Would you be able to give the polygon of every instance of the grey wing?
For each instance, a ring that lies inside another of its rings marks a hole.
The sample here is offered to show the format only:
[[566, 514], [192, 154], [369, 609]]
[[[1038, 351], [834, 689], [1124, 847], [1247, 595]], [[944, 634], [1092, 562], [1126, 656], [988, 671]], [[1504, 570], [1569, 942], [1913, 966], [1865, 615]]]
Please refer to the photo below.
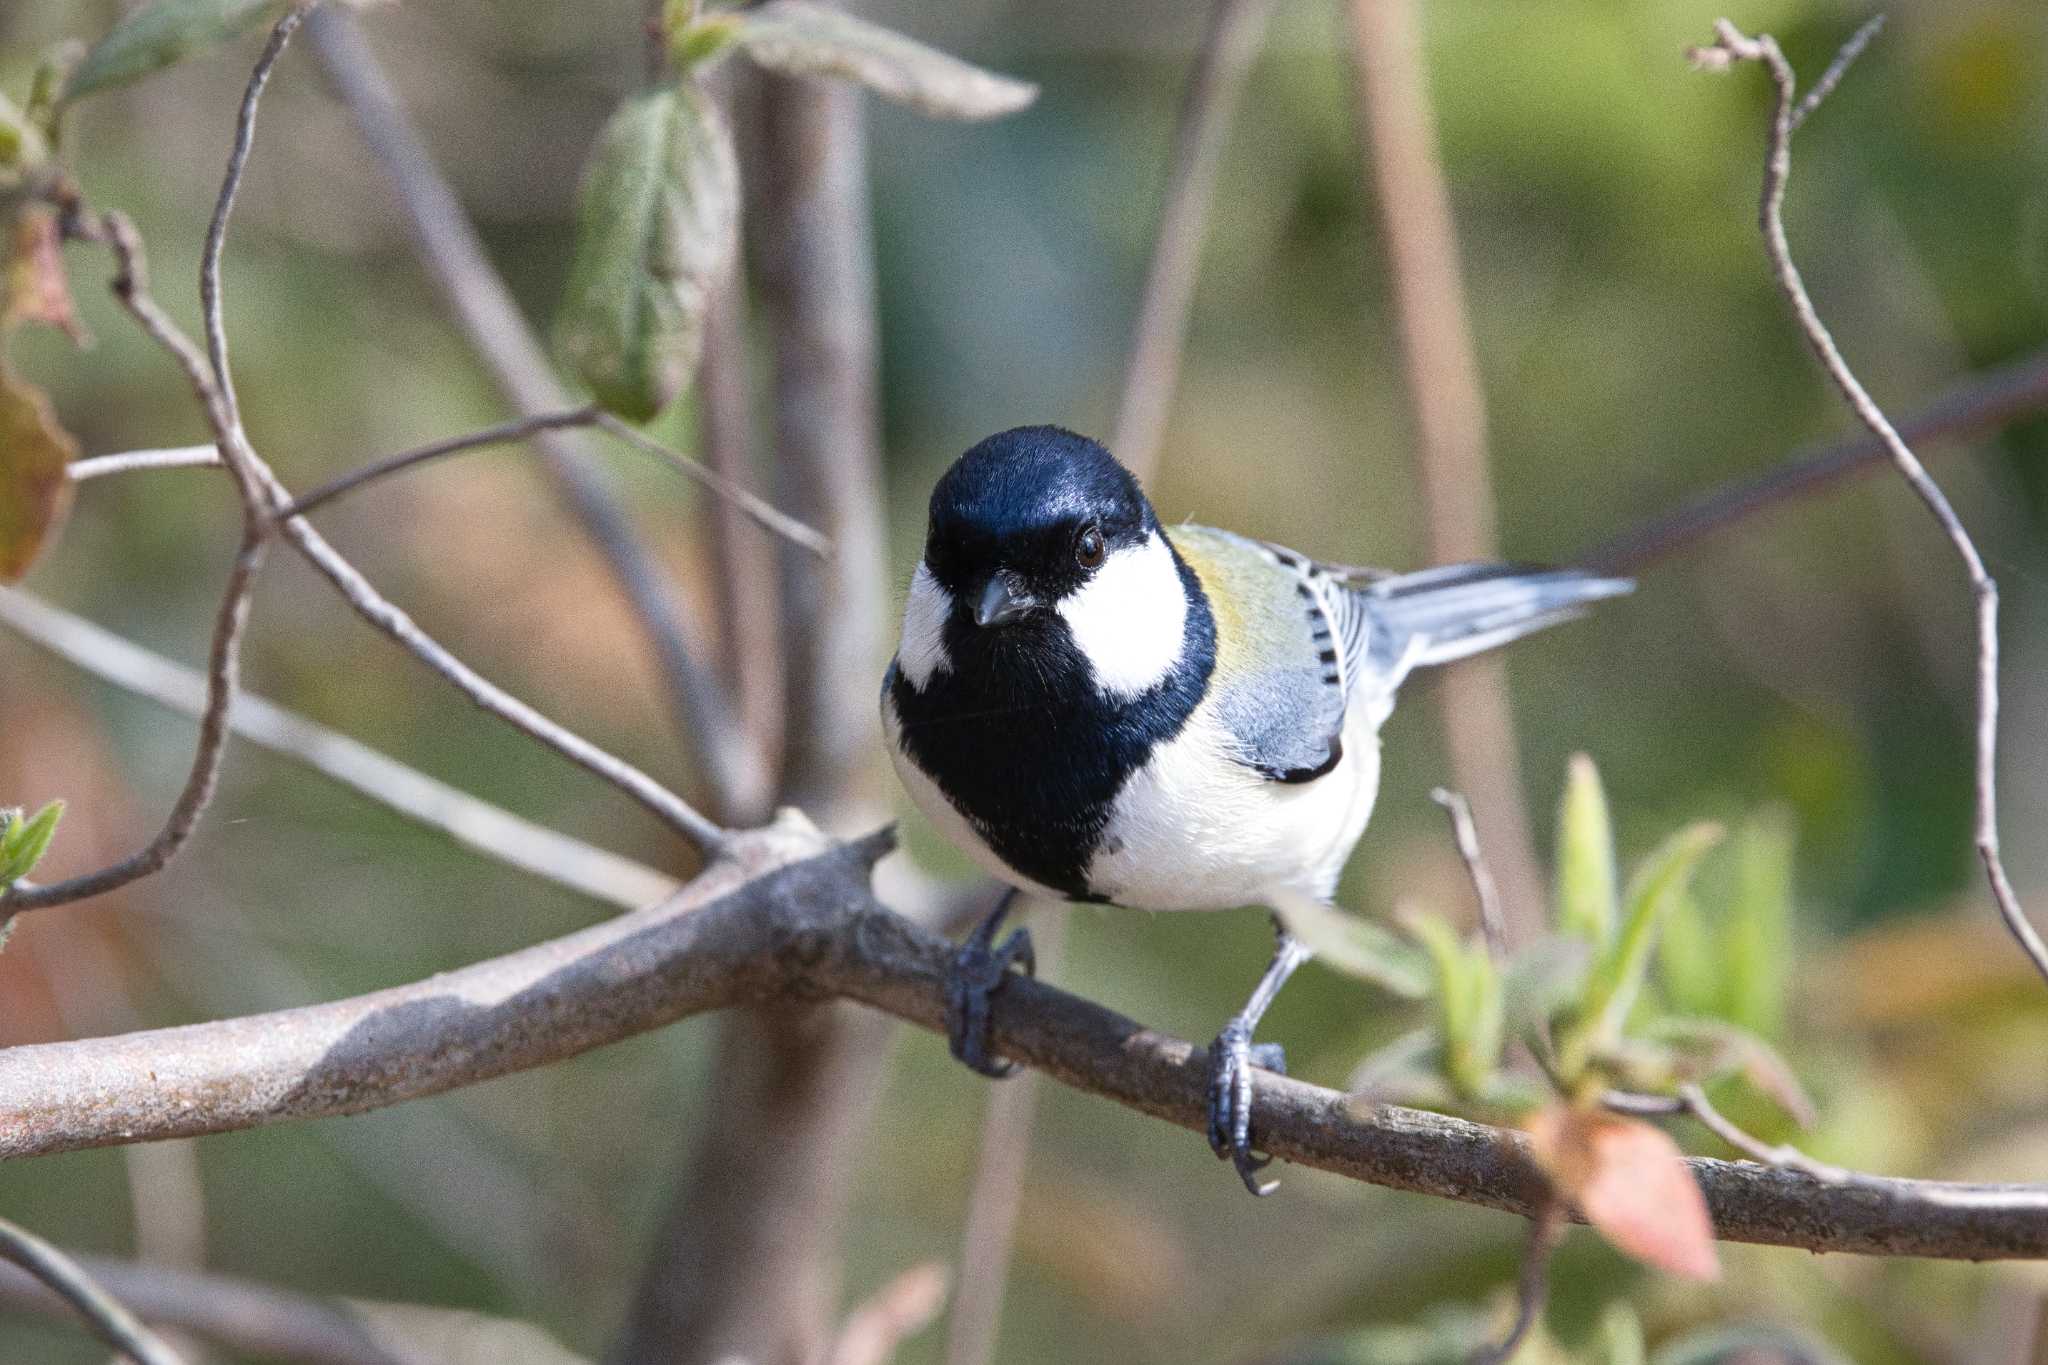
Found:
[[1341, 758], [1349, 676], [1344, 643], [1330, 605], [1343, 592], [1304, 557], [1282, 548], [1207, 527], [1172, 527], [1172, 540], [1207, 586], [1218, 617], [1218, 657], [1213, 696], [1216, 712], [1236, 743], [1238, 760], [1273, 781], [1307, 783], [1331, 770]]

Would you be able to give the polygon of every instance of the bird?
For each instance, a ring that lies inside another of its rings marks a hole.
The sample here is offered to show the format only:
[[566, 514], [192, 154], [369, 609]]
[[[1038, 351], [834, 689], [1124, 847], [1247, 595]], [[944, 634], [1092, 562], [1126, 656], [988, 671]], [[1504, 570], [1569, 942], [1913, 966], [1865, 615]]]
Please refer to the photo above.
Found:
[[[1018, 896], [1170, 912], [1276, 906], [1292, 895], [1332, 904], [1341, 872], [1369, 822], [1380, 781], [1380, 732], [1408, 675], [1493, 648], [1632, 590], [1631, 581], [1576, 570], [1465, 563], [1392, 576], [1332, 565], [1242, 534], [1195, 524], [1164, 525], [1134, 477], [1098, 442], [1055, 425], [1002, 430], [966, 450], [934, 485], [922, 556], [910, 579], [898, 649], [882, 680], [882, 724], [888, 755], [911, 799], [944, 835], [1007, 888], [956, 952], [946, 984], [949, 1049], [973, 1070], [999, 1078], [1015, 1068], [990, 1052], [990, 998], [1017, 974], [1036, 970], [1028, 929], [996, 941]], [[1262, 1015], [1310, 952], [1275, 915], [1276, 952], [1249, 999], [1208, 1048], [1208, 1141], [1255, 1195], [1270, 1192], [1252, 1130], [1252, 1069], [1285, 1070], [1283, 1050], [1251, 1041]]]

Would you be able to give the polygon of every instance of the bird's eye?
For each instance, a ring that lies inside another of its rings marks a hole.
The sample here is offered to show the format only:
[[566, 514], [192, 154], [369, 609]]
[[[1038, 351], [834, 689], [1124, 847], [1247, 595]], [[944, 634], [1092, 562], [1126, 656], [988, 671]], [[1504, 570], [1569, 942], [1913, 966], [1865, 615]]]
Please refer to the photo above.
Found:
[[1107, 547], [1103, 534], [1098, 526], [1091, 524], [1082, 529], [1075, 541], [1075, 560], [1082, 568], [1091, 570], [1101, 565], [1106, 557]]

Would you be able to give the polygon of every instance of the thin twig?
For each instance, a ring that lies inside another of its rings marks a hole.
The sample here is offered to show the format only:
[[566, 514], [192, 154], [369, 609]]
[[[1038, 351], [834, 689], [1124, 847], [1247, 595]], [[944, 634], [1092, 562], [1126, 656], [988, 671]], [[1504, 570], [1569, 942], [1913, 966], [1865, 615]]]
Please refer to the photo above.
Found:
[[1814, 84], [1792, 112], [1789, 131], [1794, 133], [1833, 91], [1853, 63], [1884, 27], [1887, 17], [1881, 11], [1865, 22], [1839, 50], [1819, 80]]
[[[1811, 300], [1791, 252], [1783, 217], [1783, 204], [1791, 166], [1790, 138], [1797, 123], [1795, 108], [1811, 109], [1819, 101], [1810, 96], [1805, 106], [1795, 106], [1796, 77], [1771, 34], [1748, 38], [1725, 19], [1716, 22], [1717, 44], [1702, 51], [1723, 53], [1727, 61], [1760, 61], [1768, 70], [1778, 93], [1770, 129], [1759, 215], [1773, 272], [1809, 346], [1858, 418], [1885, 447], [1897, 469], [1947, 536], [1964, 567], [1976, 603], [1977, 631], [1976, 817], [1975, 842], [1995, 902], [2008, 929], [2043, 978], [2048, 980], [2048, 948], [2021, 908], [2000, 856], [1996, 801], [1996, 755], [1998, 735], [1998, 589], [1970, 535], [1942, 491], [1853, 372]], [[1852, 40], [1834, 66], [1843, 68], [1874, 31], [1868, 24]]]
[[1790, 1145], [1765, 1143], [1731, 1121], [1712, 1104], [1699, 1084], [1686, 1083], [1672, 1096], [1609, 1089], [1601, 1095], [1602, 1106], [1613, 1112], [1641, 1117], [1691, 1116], [1730, 1145], [1761, 1164], [1799, 1172], [1825, 1184], [1839, 1184], [1871, 1178], [1813, 1159]]
[[1167, 193], [1157, 227], [1113, 431], [1112, 450], [1143, 482], [1153, 474], [1180, 372], [1208, 214], [1238, 100], [1278, 0], [1216, 0], [1184, 91], [1176, 130]]
[[1540, 1320], [1549, 1297], [1548, 1268], [1552, 1254], [1561, 1241], [1566, 1224], [1564, 1204], [1552, 1197], [1530, 1220], [1529, 1237], [1518, 1278], [1515, 1315], [1505, 1336], [1500, 1342], [1486, 1346], [1469, 1357], [1469, 1365], [1501, 1365], [1513, 1358], [1530, 1332]]
[[[694, 1014], [749, 1002], [789, 1015], [794, 1002], [834, 997], [858, 1001], [939, 1033], [953, 945], [877, 904], [869, 888], [872, 864], [888, 847], [882, 838], [835, 846], [792, 816], [769, 829], [736, 835], [731, 854], [668, 901], [514, 953], [400, 987], [326, 1004], [136, 1034], [0, 1049], [0, 1159], [363, 1112], [558, 1061]], [[1974, 1259], [2048, 1259], [2048, 1186], [1858, 1177], [1841, 1186], [1757, 1163], [1688, 1158], [1721, 1239], [1866, 1254]], [[1517, 1133], [1393, 1105], [1360, 1111], [1336, 1091], [1262, 1071], [1253, 1089], [1258, 1131], [1275, 1156], [1356, 1179], [1531, 1216], [1548, 1199]], [[992, 1023], [998, 1050], [1061, 1081], [1197, 1133], [1206, 1125], [1206, 1059], [1202, 1051], [1037, 980], [1017, 978], [995, 1000]]]
[[[1495, 559], [1499, 550], [1488, 454], [1485, 397], [1468, 317], [1455, 221], [1441, 160], [1423, 54], [1419, 0], [1352, 0], [1360, 122], [1370, 150], [1369, 174], [1377, 183], [1395, 297], [1405, 383], [1414, 420], [1428, 563]], [[1487, 823], [1493, 861], [1505, 889], [1511, 945], [1539, 935], [1543, 889], [1519, 774], [1518, 748], [1504, 665], [1499, 658], [1478, 658], [1448, 671], [1439, 683], [1439, 706], [1453, 783], [1469, 796]]]
[[[420, 262], [439, 289], [456, 324], [512, 409], [526, 416], [570, 407], [549, 357], [490, 258], [478, 234], [351, 12], [330, 6], [315, 14], [308, 25], [309, 42], [337, 95], [393, 188]], [[638, 537], [585, 442], [567, 433], [543, 433], [535, 440], [559, 496], [607, 562], [646, 637], [665, 684], [678, 730], [688, 738], [720, 811], [750, 811], [763, 806], [768, 778], [766, 761], [733, 721], [733, 704], [715, 675], [698, 663], [699, 644], [664, 573]]]
[[66, 1300], [102, 1340], [140, 1365], [183, 1365], [180, 1357], [128, 1310], [104, 1290], [74, 1260], [54, 1246], [10, 1222], [0, 1218], [0, 1257], [19, 1265]]
[[[1614, 536], [1571, 561], [1602, 573], [1637, 573], [1795, 498], [1818, 495], [1853, 476], [1891, 465], [1889, 450], [1879, 438], [1866, 432], [1855, 437], [1795, 451], [1759, 476], [1719, 485], [1680, 506]], [[1896, 424], [1903, 437], [1915, 443], [1980, 435], [2048, 407], [2048, 351], [2039, 351], [1967, 378]]]
[[66, 475], [75, 483], [113, 475], [145, 471], [218, 467], [221, 463], [217, 447], [210, 445], [125, 452], [75, 460], [66, 467]]
[[378, 460], [332, 479], [277, 510], [279, 520], [306, 515], [327, 502], [372, 481], [445, 456], [486, 446], [521, 441], [542, 431], [592, 425], [599, 415], [594, 407], [587, 406], [511, 420], [456, 437], [447, 438]]
[[[470, 849], [522, 871], [619, 908], [637, 909], [672, 893], [677, 883], [652, 868], [530, 821], [415, 770], [351, 738], [245, 691], [229, 714], [236, 737], [309, 766], [375, 802], [441, 832]], [[195, 718], [206, 713], [206, 678], [86, 620], [19, 591], [0, 588], [0, 622], [41, 647], [108, 682]]]
[[183, 850], [216, 792], [230, 730], [227, 722], [239, 687], [240, 648], [248, 620], [251, 589], [268, 547], [261, 537], [245, 539], [233, 563], [215, 620], [206, 673], [207, 692], [194, 759], [185, 783], [162, 829], [143, 849], [105, 868], [55, 883], [31, 887], [19, 884], [0, 892], [0, 923], [21, 912], [58, 906], [106, 893], [161, 871]]
[[1478, 903], [1480, 923], [1491, 953], [1497, 963], [1505, 963], [1510, 953], [1506, 922], [1495, 881], [1481, 848], [1469, 804], [1461, 794], [1439, 787], [1432, 790], [1431, 799], [1446, 811], [1460, 856], [1464, 862]]
[[595, 423], [612, 436], [656, 456], [742, 510], [761, 527], [823, 559], [830, 559], [833, 552], [831, 539], [802, 522], [783, 513], [747, 489], [732, 482], [702, 462], [655, 439], [610, 413], [597, 413]]

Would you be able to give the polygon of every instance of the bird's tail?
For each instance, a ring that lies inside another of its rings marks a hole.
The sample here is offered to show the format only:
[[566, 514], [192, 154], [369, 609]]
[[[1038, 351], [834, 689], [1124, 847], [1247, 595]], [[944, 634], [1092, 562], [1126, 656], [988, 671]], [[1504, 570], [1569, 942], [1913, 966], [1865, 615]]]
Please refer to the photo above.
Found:
[[1460, 564], [1380, 580], [1355, 590], [1365, 600], [1374, 635], [1372, 653], [1388, 667], [1396, 682], [1414, 668], [1443, 665], [1502, 645], [1527, 634], [1581, 615], [1593, 602], [1631, 592], [1633, 580], [1599, 576], [1580, 570], [1552, 570], [1500, 564]]

